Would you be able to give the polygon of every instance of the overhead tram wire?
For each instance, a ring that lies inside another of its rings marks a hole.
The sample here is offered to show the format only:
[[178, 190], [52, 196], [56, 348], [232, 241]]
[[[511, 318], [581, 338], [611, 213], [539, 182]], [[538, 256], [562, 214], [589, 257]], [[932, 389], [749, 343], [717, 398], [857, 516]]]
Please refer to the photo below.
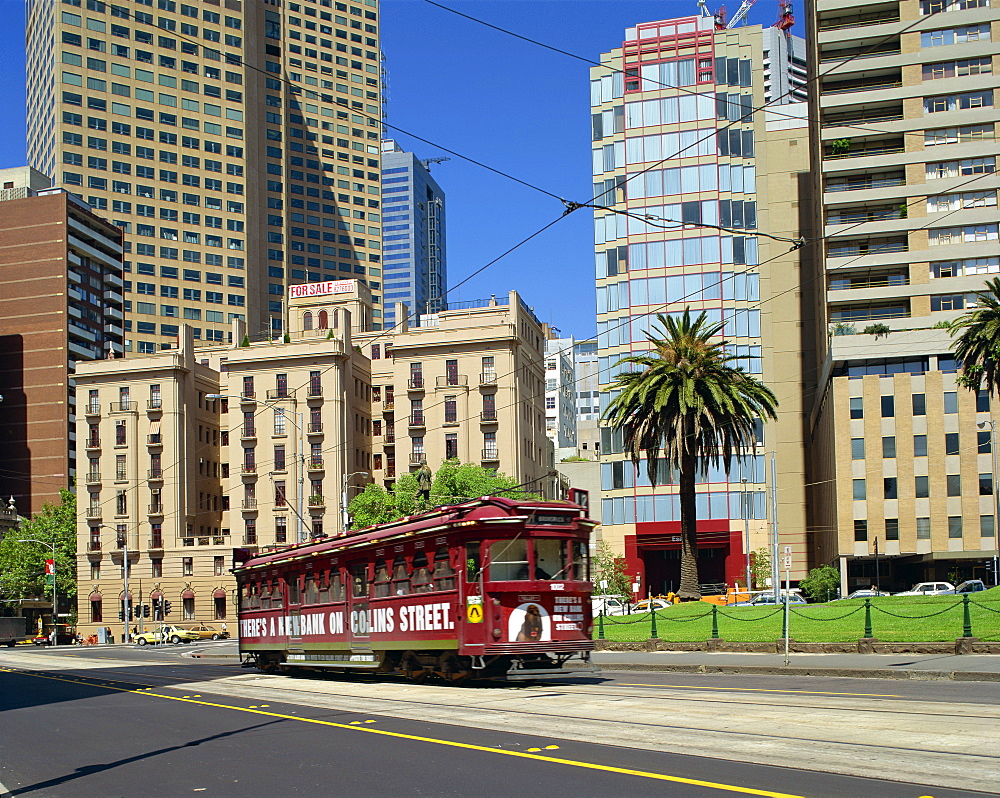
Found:
[[[614, 74], [626, 75], [625, 70], [615, 68], [603, 63], [515, 32], [431, 0], [423, 0], [428, 4], [488, 28], [523, 41], [596, 67], [600, 67]], [[889, 131], [862, 125], [844, 123], [835, 126], [854, 129], [859, 131], [892, 135], [923, 135], [916, 131]], [[708, 97], [715, 101], [715, 92], [708, 93], [662, 83], [653, 79], [641, 78], [644, 83], [649, 83], [656, 87], [672, 89], [689, 94]], [[821, 120], [811, 117], [800, 117], [786, 114], [771, 108], [770, 110], [774, 115], [797, 121], [802, 120], [820, 122]], [[908, 26], [897, 33], [887, 35], [873, 45], [875, 47], [912, 27]], [[838, 61], [838, 66], [865, 55], [872, 49]], [[941, 11], [936, 11], [921, 17], [919, 21], [930, 18]], [[815, 77], [822, 77], [832, 71], [832, 69]], [[984, 140], [991, 140], [997, 137], [984, 137]], [[811, 79], [804, 82], [803, 87], [809, 83]], [[780, 96], [787, 96], [790, 91]]]

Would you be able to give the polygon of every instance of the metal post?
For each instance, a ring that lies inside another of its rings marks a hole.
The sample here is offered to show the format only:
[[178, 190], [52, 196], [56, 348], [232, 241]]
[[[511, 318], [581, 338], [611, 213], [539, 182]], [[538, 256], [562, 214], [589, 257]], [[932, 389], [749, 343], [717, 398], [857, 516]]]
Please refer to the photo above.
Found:
[[967, 593], [962, 595], [963, 601], [963, 620], [964, 626], [963, 633], [963, 637], [970, 638], [973, 636], [970, 612], [970, 597]]
[[719, 639], [720, 635], [719, 635], [717, 615], [718, 611], [718, 605], [712, 603], [711, 608], [712, 622], [711, 639]]
[[874, 540], [875, 570], [876, 586], [876, 594], [881, 595], [880, 586], [879, 550], [877, 534]]
[[598, 640], [605, 640], [604, 617], [604, 611], [603, 606], [599, 613], [598, 622]]
[[750, 600], [750, 594], [752, 589], [751, 558], [749, 528], [749, 515], [750, 507], [749, 496], [747, 492], [747, 477], [742, 477], [743, 491], [742, 495], [743, 501], [744, 535], [745, 563], [746, 576], [747, 600]]
[[303, 512], [304, 479], [305, 465], [305, 457], [303, 449], [303, 438], [305, 434], [303, 424], [303, 415], [300, 411], [296, 413], [299, 420], [297, 431], [298, 451], [298, 501], [299, 531], [298, 542], [303, 543], [306, 539], [306, 533]]
[[658, 639], [658, 633], [656, 617], [656, 609], [652, 598], [648, 599], [651, 612], [651, 639]]
[[994, 496], [994, 539], [997, 545], [997, 553], [994, 557], [994, 566], [993, 570], [994, 586], [1000, 585], [1000, 549], [1000, 515], [1000, 491], [997, 484], [998, 478], [998, 468], [997, 463], [998, 459], [995, 422], [990, 420], [990, 434], [993, 469], [992, 477], [993, 483], [992, 487]]
[[771, 492], [772, 514], [772, 584], [776, 602], [780, 595], [780, 581], [778, 560], [779, 542], [778, 512], [776, 486], [776, 453], [772, 450], [771, 455]]
[[871, 618], [871, 598], [865, 598], [865, 605], [864, 638], [873, 638]]
[[127, 539], [128, 533], [127, 526], [123, 539], [123, 585], [124, 589], [123, 598], [124, 607], [123, 618], [123, 643], [127, 643], [130, 641], [129, 628], [131, 604], [129, 600], [128, 578], [129, 566]]
[[789, 665], [789, 646], [790, 624], [790, 570], [788, 566], [788, 561], [786, 558], [786, 563], [784, 607], [784, 664]]

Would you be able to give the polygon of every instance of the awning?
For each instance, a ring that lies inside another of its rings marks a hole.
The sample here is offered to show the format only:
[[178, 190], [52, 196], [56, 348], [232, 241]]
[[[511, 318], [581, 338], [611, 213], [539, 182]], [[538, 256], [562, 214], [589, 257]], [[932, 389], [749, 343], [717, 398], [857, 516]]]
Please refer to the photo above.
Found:
[[[124, 592], [120, 591], [118, 596], [119, 600], [123, 600], [124, 598]], [[128, 595], [128, 599], [130, 602], [133, 600], [133, 596], [131, 592]]]
[[155, 601], [163, 599], [164, 595], [161, 591], [155, 591], [150, 594], [150, 599]]
[[195, 599], [195, 593], [189, 589], [184, 591], [181, 595], [181, 599]]
[[95, 591], [90, 594], [89, 599], [91, 601], [103, 601], [102, 593]]
[[213, 598], [225, 598], [228, 596], [228, 592], [224, 589], [220, 588], [213, 591]]

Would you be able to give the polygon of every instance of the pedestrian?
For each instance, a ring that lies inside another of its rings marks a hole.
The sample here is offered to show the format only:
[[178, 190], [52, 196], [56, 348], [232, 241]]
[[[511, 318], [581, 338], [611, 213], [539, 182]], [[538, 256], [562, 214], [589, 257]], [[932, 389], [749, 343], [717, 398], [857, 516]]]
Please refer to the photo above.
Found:
[[221, 625], [221, 629], [225, 634], [228, 630], [227, 623], [223, 622]]
[[420, 500], [423, 509], [426, 509], [430, 502], [430, 493], [433, 482], [433, 473], [427, 464], [426, 460], [422, 459], [416, 476], [418, 484], [417, 498]]

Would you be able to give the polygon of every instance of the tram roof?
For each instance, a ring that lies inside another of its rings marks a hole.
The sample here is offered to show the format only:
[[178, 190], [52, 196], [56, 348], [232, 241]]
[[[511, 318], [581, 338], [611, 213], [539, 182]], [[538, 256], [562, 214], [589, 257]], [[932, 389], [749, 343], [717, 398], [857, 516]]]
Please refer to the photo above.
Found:
[[452, 524], [489, 519], [508, 519], [527, 518], [533, 510], [574, 510], [576, 522], [595, 527], [597, 523], [585, 518], [582, 506], [568, 501], [521, 500], [498, 496], [485, 496], [454, 505], [445, 505], [417, 515], [405, 517], [396, 521], [371, 527], [342, 536], [289, 545], [278, 550], [254, 556], [233, 569], [235, 573], [247, 569], [255, 569], [278, 563], [308, 558], [316, 554], [350, 548], [378, 541], [388, 542], [400, 538], [447, 531]]

